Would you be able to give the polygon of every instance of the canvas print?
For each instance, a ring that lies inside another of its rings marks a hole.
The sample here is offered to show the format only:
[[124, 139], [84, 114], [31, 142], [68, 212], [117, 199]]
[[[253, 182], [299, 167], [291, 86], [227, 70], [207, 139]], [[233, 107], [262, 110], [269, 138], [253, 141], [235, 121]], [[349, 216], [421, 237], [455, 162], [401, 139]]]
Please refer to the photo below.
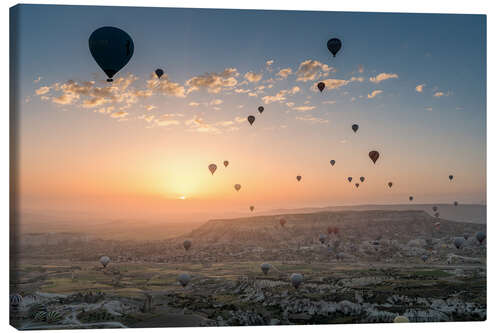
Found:
[[11, 168], [10, 269], [10, 323], [19, 330], [207, 326], [285, 325], [486, 321], [486, 15], [426, 14], [85, 6], [18, 5], [10, 9]]

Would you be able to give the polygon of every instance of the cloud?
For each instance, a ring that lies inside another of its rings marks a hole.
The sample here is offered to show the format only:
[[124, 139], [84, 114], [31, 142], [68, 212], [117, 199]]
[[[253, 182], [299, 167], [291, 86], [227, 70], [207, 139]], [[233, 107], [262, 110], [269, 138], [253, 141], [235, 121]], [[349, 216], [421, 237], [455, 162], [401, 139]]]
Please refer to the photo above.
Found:
[[356, 70], [360, 73], [363, 73], [364, 71], [364, 67], [361, 63], [359, 66], [358, 64], [358, 69]]
[[35, 90], [36, 95], [43, 95], [49, 92], [51, 88], [47, 86], [43, 86]]
[[433, 96], [436, 97], [440, 97], [444, 96], [444, 93], [442, 91], [439, 91], [435, 92]]
[[304, 61], [300, 64], [298, 69], [296, 73], [297, 81], [301, 81], [305, 82], [315, 80], [321, 76], [327, 75], [332, 69], [331, 67], [316, 60], [309, 59]]
[[253, 83], [258, 82], [261, 80], [263, 75], [262, 74], [258, 74], [253, 72], [247, 72], [244, 76], [246, 80]]
[[317, 107], [314, 106], [300, 106], [292, 108], [297, 111], [302, 112], [313, 110]]
[[307, 116], [297, 116], [296, 119], [301, 121], [305, 121], [314, 124], [328, 123], [329, 121], [326, 119], [315, 117], [309, 115]]
[[246, 93], [250, 92], [250, 89], [243, 89], [240, 88], [233, 90], [237, 93]]
[[145, 107], [147, 111], [152, 111], [157, 108], [156, 106], [152, 105], [146, 105], [146, 107]]
[[425, 86], [425, 84], [419, 84], [421, 85], [417, 85], [415, 88], [415, 91], [419, 93], [422, 93]]
[[155, 117], [155, 115], [149, 114], [150, 115], [143, 114], [138, 117], [138, 119], [142, 119], [149, 123], [153, 121]]
[[396, 79], [400, 77], [397, 74], [393, 73], [381, 73], [374, 77], [370, 77], [370, 82], [376, 83], [377, 84], [381, 82], [382, 81], [390, 79]]
[[348, 81], [351, 82], [364, 82], [364, 78], [362, 77], [350, 77], [352, 78]]
[[191, 102], [187, 105], [194, 107], [200, 106], [200, 103], [196, 102]]
[[271, 59], [271, 60], [266, 61], [266, 67], [267, 71], [271, 71], [271, 67], [274, 62], [275, 61]]
[[330, 101], [323, 101], [322, 104], [336, 104], [336, 101], [332, 100], [328, 100]]
[[425, 110], [429, 111], [433, 111], [433, 108], [431, 107], [426, 107]]
[[291, 108], [292, 107], [296, 104], [293, 102], [288, 102], [287, 101], [286, 106]]
[[234, 120], [238, 123], [242, 123], [247, 121], [247, 120], [246, 118], [237, 116]]
[[208, 104], [213, 105], [219, 105], [223, 103], [223, 100], [219, 99], [215, 99], [209, 102], [211, 103]]
[[283, 69], [282, 69], [276, 73], [276, 76], [281, 77], [279, 78], [285, 79], [290, 75], [292, 74], [292, 69], [290, 68], [285, 68]]
[[367, 98], [371, 99], [375, 97], [383, 92], [383, 90], [375, 90], [373, 91], [367, 95]]
[[114, 111], [115, 107], [113, 106], [107, 106], [109, 107], [105, 107], [95, 110], [93, 111], [95, 112], [105, 114], [109, 114]]
[[110, 117], [115, 118], [122, 118], [128, 115], [128, 113], [124, 111], [119, 111], [112, 113], [110, 116]]
[[223, 72], [219, 73], [206, 73], [202, 75], [193, 77], [185, 82], [188, 87], [188, 93], [201, 89], [205, 89], [211, 93], [218, 93], [224, 88], [231, 88], [237, 85], [238, 82], [236, 78], [239, 74], [235, 68], [226, 68]]
[[41, 75], [40, 77], [39, 75], [37, 78], [33, 80], [33, 83], [39, 83], [42, 79]]
[[265, 104], [269, 104], [273, 102], [283, 102], [286, 100], [286, 96], [289, 95], [293, 95], [299, 92], [300, 92], [300, 87], [296, 86], [295, 86], [288, 90], [282, 90], [276, 94], [271, 96], [266, 96], [262, 97], [262, 102], [263, 100]]

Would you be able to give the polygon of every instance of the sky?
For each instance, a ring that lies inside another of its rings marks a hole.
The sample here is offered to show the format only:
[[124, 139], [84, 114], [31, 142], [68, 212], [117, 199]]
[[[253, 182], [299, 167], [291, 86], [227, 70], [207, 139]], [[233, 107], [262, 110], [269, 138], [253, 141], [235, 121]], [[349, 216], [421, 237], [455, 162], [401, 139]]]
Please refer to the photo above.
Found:
[[[18, 8], [16, 41], [19, 49], [17, 84], [19, 88], [18, 164], [20, 208], [25, 211], [54, 211], [67, 213], [88, 212], [102, 217], [189, 220], [191, 216], [207, 219], [229, 212], [250, 213], [248, 207], [254, 205], [257, 212], [271, 209], [337, 205], [407, 203], [411, 194], [417, 203], [486, 203], [486, 16], [460, 15], [231, 10], [24, 5]], [[88, 40], [91, 33], [102, 26], [115, 26], [127, 32], [134, 41], [134, 53], [129, 63], [116, 74], [112, 85], [89, 53]], [[325, 44], [333, 36], [342, 40], [342, 50], [333, 58]], [[381, 157], [374, 165], [367, 155], [370, 150], [379, 150]], [[165, 73], [160, 80], [152, 72], [161, 67]], [[219, 167], [212, 176], [207, 167], [212, 162]], [[315, 87], [320, 80], [327, 85], [322, 93]], [[246, 121], [249, 115], [257, 117], [252, 126]], [[355, 134], [351, 128], [354, 123], [360, 126]], [[367, 180], [356, 188], [360, 176]], [[258, 105], [266, 109], [260, 115]], [[239, 193], [233, 187], [242, 184]]]

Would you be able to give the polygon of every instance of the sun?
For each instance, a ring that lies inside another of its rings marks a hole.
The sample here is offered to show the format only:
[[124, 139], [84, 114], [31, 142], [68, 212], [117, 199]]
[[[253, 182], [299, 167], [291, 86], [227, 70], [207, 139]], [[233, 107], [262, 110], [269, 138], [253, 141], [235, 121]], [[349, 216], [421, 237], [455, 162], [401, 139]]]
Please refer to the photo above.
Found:
[[186, 196], [185, 197], [184, 195], [177, 198], [180, 200], [186, 200], [187, 199]]

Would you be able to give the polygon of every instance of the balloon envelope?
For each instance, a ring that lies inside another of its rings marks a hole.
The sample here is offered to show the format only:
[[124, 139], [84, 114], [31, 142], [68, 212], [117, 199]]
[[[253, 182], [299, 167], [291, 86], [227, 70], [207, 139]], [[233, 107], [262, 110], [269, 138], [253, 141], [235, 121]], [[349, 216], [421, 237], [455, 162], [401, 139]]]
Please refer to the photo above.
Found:
[[361, 176], [360, 179], [361, 182], [364, 182], [365, 181], [365, 177]]
[[378, 151], [370, 151], [369, 154], [370, 159], [372, 160], [374, 164], [375, 164], [377, 160], [378, 160], [380, 155]]
[[482, 231], [480, 231], [476, 233], [476, 238], [480, 244], [482, 244], [486, 237], [486, 234]]
[[409, 200], [412, 201], [413, 201], [413, 196], [409, 196]]
[[255, 117], [251, 115], [247, 117], [247, 119], [251, 126], [254, 122], [255, 120]]
[[336, 162], [334, 161], [336, 160], [331, 160], [330, 162], [331, 166], [334, 166]]
[[263, 106], [259, 106], [258, 109], [259, 113], [262, 113], [264, 111], [264, 107]]
[[355, 124], [352, 125], [352, 130], [356, 133], [359, 128], [359, 125]]
[[191, 279], [190, 275], [186, 273], [183, 273], [179, 275], [178, 280], [180, 284], [184, 287], [187, 286]]
[[340, 51], [342, 44], [342, 42], [337, 38], [332, 38], [328, 40], [327, 45], [328, 50], [331, 52], [334, 57], [335, 57], [338, 52]]
[[302, 274], [298, 273], [293, 273], [290, 278], [291, 282], [293, 286], [293, 287], [297, 289], [303, 281], [303, 277]]
[[392, 188], [393, 184], [392, 182], [388, 182], [388, 187], [391, 188]]
[[235, 184], [234, 187], [236, 191], [239, 191], [241, 189], [241, 185], [239, 184]]
[[317, 87], [321, 93], [323, 91], [325, 87], [325, 83], [323, 82], [319, 82], [317, 85]]
[[249, 207], [250, 211], [252, 211], [256, 208], [253, 206], [251, 206]]
[[350, 183], [351, 182], [353, 178], [352, 177], [348, 177], [347, 179]]
[[104, 266], [102, 267], [106, 267], [109, 262], [110, 262], [110, 258], [107, 256], [102, 256], [100, 259], [100, 263]]
[[359, 183], [355, 183], [356, 188], [360, 187], [359, 186]]
[[299, 181], [300, 182], [302, 178], [302, 176], [298, 175], [296, 177], [297, 181]]
[[160, 80], [161, 77], [164, 73], [165, 72], [161, 69], [157, 69], [156, 68], [155, 73]]
[[227, 167], [229, 163], [226, 159], [223, 163], [225, 167]]
[[457, 249], [460, 249], [462, 246], [464, 242], [465, 241], [463, 237], [456, 237], [454, 240], [454, 244]]
[[267, 263], [263, 263], [262, 265], [261, 263], [261, 269], [264, 274], [267, 275], [267, 274], [271, 267], [271, 265]]
[[449, 176], [448, 176], [450, 181], [453, 180], [454, 176], [450, 174]]
[[113, 76], [127, 64], [133, 55], [134, 49], [134, 44], [132, 38], [124, 31], [118, 28], [108, 26], [106, 27], [102, 27], [94, 31], [89, 38], [89, 49], [94, 59], [101, 69], [105, 72], [108, 77], [108, 82], [112, 82]]
[[212, 175], [213, 175], [217, 168], [217, 165], [215, 164], [210, 164], [208, 167], [208, 168]]
[[189, 250], [192, 244], [193, 243], [189, 240], [185, 240], [183, 243], [183, 246], [187, 252]]

